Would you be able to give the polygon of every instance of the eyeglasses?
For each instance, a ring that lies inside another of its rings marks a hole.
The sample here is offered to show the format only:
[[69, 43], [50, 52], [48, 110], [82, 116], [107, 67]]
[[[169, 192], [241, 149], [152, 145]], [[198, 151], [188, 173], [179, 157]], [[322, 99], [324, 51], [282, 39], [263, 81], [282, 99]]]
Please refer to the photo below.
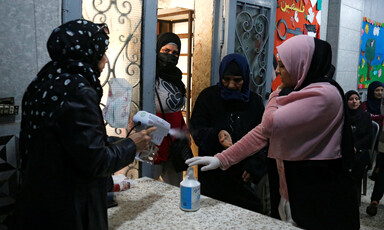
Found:
[[102, 31], [106, 34], [108, 35], [110, 32], [107, 24], [105, 23], [101, 23], [103, 24], [98, 24], [98, 28], [99, 26], [98, 30], [90, 37], [92, 38], [97, 34], [101, 32]]
[[105, 23], [103, 23], [99, 28], [97, 31], [97, 33], [101, 31], [102, 30], [108, 35], [110, 32], [107, 24]]

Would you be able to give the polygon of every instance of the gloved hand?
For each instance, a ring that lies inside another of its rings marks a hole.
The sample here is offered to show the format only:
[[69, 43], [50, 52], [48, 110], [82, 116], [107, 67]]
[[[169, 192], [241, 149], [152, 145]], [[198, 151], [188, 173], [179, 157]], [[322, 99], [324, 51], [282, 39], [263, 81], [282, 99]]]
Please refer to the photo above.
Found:
[[198, 165], [207, 165], [203, 167], [202, 166], [201, 171], [206, 171], [215, 169], [221, 167], [221, 163], [219, 159], [217, 157], [213, 157], [205, 156], [203, 157], [194, 157], [187, 160], [186, 161], [185, 163], [189, 166]]

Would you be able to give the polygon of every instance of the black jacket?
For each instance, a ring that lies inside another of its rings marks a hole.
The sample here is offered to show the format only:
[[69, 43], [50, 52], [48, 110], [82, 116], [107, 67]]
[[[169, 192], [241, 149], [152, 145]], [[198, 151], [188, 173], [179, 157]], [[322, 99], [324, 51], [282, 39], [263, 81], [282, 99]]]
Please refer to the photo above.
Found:
[[[190, 130], [194, 140], [199, 148], [199, 156], [212, 156], [224, 150], [224, 147], [219, 143], [218, 134], [220, 130], [224, 130], [228, 131], [232, 138], [233, 143], [237, 142], [241, 138], [260, 123], [264, 110], [263, 102], [260, 96], [252, 92], [250, 93], [249, 102], [243, 102], [239, 100], [225, 100], [221, 98], [219, 86], [215, 85], [207, 88], [202, 91], [195, 103], [190, 122]], [[249, 209], [259, 211], [260, 207], [256, 197], [252, 192], [249, 186], [243, 182], [242, 173], [246, 170], [252, 174], [256, 179], [256, 183], [267, 173], [266, 162], [265, 163], [267, 152], [263, 149], [259, 154], [255, 154], [224, 171], [219, 169], [203, 172], [199, 170], [199, 180], [201, 183], [201, 193], [205, 195]]]
[[354, 139], [354, 143], [357, 150], [365, 149], [369, 149], [371, 148], [372, 140], [372, 121], [369, 113], [365, 112], [359, 108], [358, 109], [354, 111], [350, 110], [351, 118], [351, 122]]
[[109, 43], [107, 34], [101, 30], [102, 26], [83, 19], [68, 22], [53, 30], [47, 44], [48, 51], [52, 60], [41, 69], [37, 76], [29, 85], [23, 97], [22, 104], [22, 115], [20, 137], [20, 146], [22, 181], [21, 190], [16, 203], [13, 229], [74, 229], [78, 230], [89, 229], [108, 229], [107, 218], [107, 193], [106, 178], [116, 171], [131, 163], [135, 158], [136, 147], [133, 141], [129, 139], [111, 138], [107, 137], [101, 110], [99, 106], [102, 95], [102, 88], [99, 80], [100, 72], [98, 68], [98, 64], [105, 52]]
[[[120, 139], [116, 142], [110, 143], [111, 138], [107, 137], [97, 94], [91, 87], [86, 87], [76, 88], [69, 92], [62, 108], [54, 112], [53, 116], [40, 123], [40, 129], [32, 134], [32, 140], [29, 145], [25, 147], [26, 139], [25, 130], [26, 120], [22, 120], [21, 147], [22, 153], [27, 155], [23, 157], [22, 182], [22, 188], [16, 211], [16, 222], [19, 229], [107, 229], [106, 186], [106, 177], [130, 163], [134, 160], [136, 148], [132, 140], [128, 139]], [[24, 98], [23, 103], [29, 103], [29, 98]], [[85, 78], [83, 84], [87, 84]], [[23, 110], [27, 113], [32, 111]]]

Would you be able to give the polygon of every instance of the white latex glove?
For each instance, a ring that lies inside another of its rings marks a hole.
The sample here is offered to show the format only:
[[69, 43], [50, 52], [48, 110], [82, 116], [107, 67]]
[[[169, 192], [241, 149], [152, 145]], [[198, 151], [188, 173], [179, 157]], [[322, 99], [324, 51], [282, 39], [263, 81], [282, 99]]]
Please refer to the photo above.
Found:
[[206, 171], [216, 169], [220, 167], [221, 165], [221, 164], [220, 160], [216, 157], [213, 157], [205, 156], [203, 157], [194, 157], [187, 160], [185, 162], [189, 167], [195, 165], [207, 165], [203, 167], [202, 166], [201, 171]]

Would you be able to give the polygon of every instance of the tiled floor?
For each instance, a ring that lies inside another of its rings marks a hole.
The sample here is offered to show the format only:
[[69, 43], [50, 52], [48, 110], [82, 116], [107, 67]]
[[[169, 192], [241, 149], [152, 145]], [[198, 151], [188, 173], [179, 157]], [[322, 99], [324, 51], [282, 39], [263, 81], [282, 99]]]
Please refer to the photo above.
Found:
[[378, 212], [376, 216], [372, 217], [367, 214], [366, 211], [366, 207], [369, 205], [370, 201], [370, 197], [373, 189], [373, 185], [374, 183], [372, 180], [368, 179], [367, 188], [367, 194], [366, 196], [362, 195], [361, 200], [360, 214], [361, 228], [363, 230], [384, 230], [384, 199], [382, 199], [378, 208]]

